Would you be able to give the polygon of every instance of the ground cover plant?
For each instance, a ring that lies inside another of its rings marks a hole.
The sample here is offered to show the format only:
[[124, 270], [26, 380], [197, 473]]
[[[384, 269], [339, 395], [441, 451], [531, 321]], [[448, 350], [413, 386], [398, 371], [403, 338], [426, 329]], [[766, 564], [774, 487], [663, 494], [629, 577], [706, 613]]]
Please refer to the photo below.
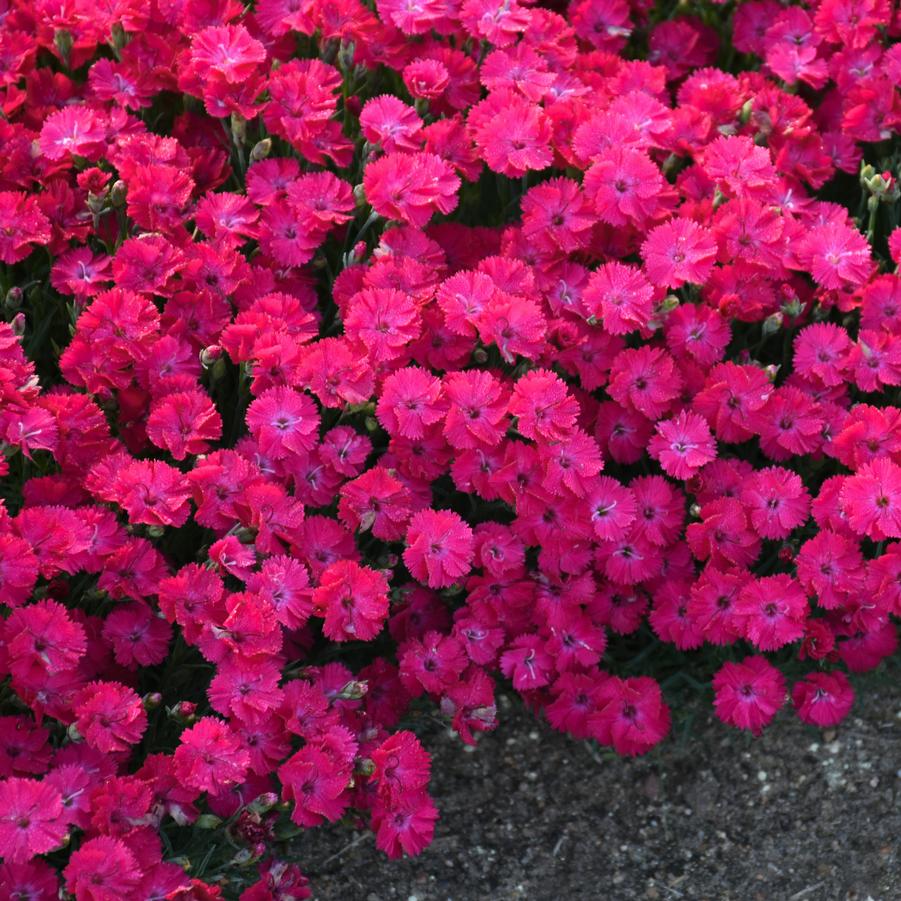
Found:
[[302, 833], [327, 821], [369, 823], [386, 855], [417, 854], [431, 841], [438, 812], [428, 793], [430, 758], [413, 729], [417, 712], [446, 718], [466, 743], [498, 726], [494, 687], [503, 681], [555, 728], [629, 756], [648, 752], [681, 722], [684, 691], [708, 690], [723, 722], [758, 734], [785, 704], [811, 725], [836, 725], [854, 704], [850, 673], [872, 670], [896, 651], [901, 598], [901, 302], [898, 186], [901, 50], [895, 7], [882, 0], [831, 0], [803, 5], [587, 0], [545, 6], [513, 0], [258, 0], [3, 0], [0, 4], [0, 476], [0, 899], [303, 899], [312, 893], [302, 870]]

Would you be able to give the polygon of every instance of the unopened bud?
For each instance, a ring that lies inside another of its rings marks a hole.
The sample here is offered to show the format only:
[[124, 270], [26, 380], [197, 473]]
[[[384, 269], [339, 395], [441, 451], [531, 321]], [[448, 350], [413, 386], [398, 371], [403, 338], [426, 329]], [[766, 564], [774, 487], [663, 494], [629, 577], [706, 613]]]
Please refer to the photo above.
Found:
[[870, 164], [865, 164], [861, 166], [860, 175], [860, 185], [866, 187], [869, 180], [872, 179], [876, 172], [875, 168]]
[[90, 192], [87, 197], [86, 204], [91, 213], [95, 215], [95, 216], [100, 214], [106, 205], [107, 199], [105, 195], [97, 195]]
[[9, 311], [17, 310], [21, 307], [24, 297], [24, 291], [18, 286], [13, 286], [8, 291], [4, 300], [4, 307]]
[[13, 334], [17, 337], [22, 337], [26, 330], [26, 318], [24, 313], [20, 312], [15, 315], [10, 324]]
[[802, 314], [805, 305], [801, 302], [799, 298], [795, 297], [783, 304], [780, 309], [783, 314], [791, 318], [797, 318]]
[[767, 317], [763, 322], [762, 331], [764, 336], [769, 336], [774, 334], [779, 331], [783, 324], [784, 320], [784, 316], [782, 312], [776, 312]]
[[69, 66], [71, 50], [74, 44], [74, 40], [71, 32], [65, 29], [57, 29], [54, 34], [54, 45], [67, 68]]
[[148, 693], [143, 696], [142, 701], [145, 710], [150, 711], [158, 709], [162, 702], [162, 695], [158, 692], [151, 692], [153, 693]]
[[247, 122], [244, 117], [237, 113], [232, 113], [230, 121], [232, 138], [236, 145], [243, 145], [246, 139]]
[[335, 697], [339, 700], [361, 700], [368, 690], [368, 682], [353, 680], [345, 684]]
[[279, 796], [272, 792], [267, 792], [262, 794], [255, 799], [248, 805], [248, 809], [255, 814], [264, 814], [276, 807], [279, 802]]
[[701, 514], [701, 507], [697, 504], [692, 504], [689, 509], [690, 515], [694, 518], [699, 518]]
[[165, 533], [165, 528], [162, 526], [155, 525], [151, 525], [147, 527], [146, 532], [147, 536], [151, 538], [158, 539], [162, 537]]
[[675, 294], [667, 294], [659, 305], [656, 312], [665, 315], [671, 312], [680, 306], [680, 300]]
[[176, 720], [183, 722], [191, 722], [195, 717], [197, 706], [195, 703], [187, 701], [181, 701], [173, 707], [168, 710], [169, 715]]
[[358, 775], [369, 777], [373, 775], [375, 771], [375, 764], [370, 758], [363, 758], [356, 761], [355, 770]]
[[195, 822], [195, 826], [200, 829], [209, 830], [215, 829], [222, 825], [222, 819], [212, 814], [201, 814]]
[[121, 22], [116, 22], [111, 26], [110, 40], [110, 44], [117, 50], [124, 48], [127, 39], [125, 30]]
[[272, 146], [272, 140], [269, 138], [265, 138], [257, 143], [252, 149], [249, 156], [250, 162], [253, 163], [266, 159], [270, 154]]
[[67, 731], [67, 737], [71, 742], [75, 743], [83, 741], [83, 737], [79, 731], [74, 723], [68, 726]]
[[125, 204], [127, 193], [127, 187], [124, 181], [119, 178], [112, 186], [110, 190], [110, 201], [114, 207], [121, 207]]
[[378, 430], [379, 426], [377, 421], [372, 416], [367, 416], [364, 421], [364, 426], [368, 432], [374, 432]]
[[486, 363], [488, 359], [488, 355], [487, 351], [483, 348], [476, 348], [473, 352], [473, 360], [478, 364], [482, 364]]
[[201, 350], [199, 356], [201, 364], [205, 369], [209, 369], [217, 361], [222, 357], [223, 351], [221, 346], [214, 344], [206, 347]]
[[753, 109], [754, 103], [753, 99], [749, 99], [742, 105], [739, 115], [739, 119], [742, 125], [747, 124], [751, 117]]
[[354, 186], [353, 193], [354, 199], [357, 207], [364, 207], [367, 203], [364, 187], [362, 183]]

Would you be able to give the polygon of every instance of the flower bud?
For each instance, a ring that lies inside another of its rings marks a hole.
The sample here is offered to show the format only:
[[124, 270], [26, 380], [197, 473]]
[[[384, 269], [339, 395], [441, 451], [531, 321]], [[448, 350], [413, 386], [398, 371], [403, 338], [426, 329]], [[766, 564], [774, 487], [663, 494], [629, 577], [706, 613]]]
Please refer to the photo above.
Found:
[[355, 768], [356, 773], [365, 777], [369, 777], [373, 775], [375, 771], [375, 763], [369, 758], [361, 758], [356, 761]]
[[353, 190], [353, 194], [356, 205], [358, 208], [366, 206], [367, 202], [363, 184], [362, 183], [355, 186]]
[[11, 312], [17, 310], [21, 307], [24, 297], [24, 291], [18, 286], [12, 286], [6, 294], [4, 301], [4, 305], [5, 309]]
[[267, 792], [262, 794], [252, 801], [248, 806], [248, 810], [255, 814], [263, 814], [268, 812], [278, 805], [279, 799], [278, 795], [272, 792]]
[[215, 343], [206, 347], [201, 350], [199, 356], [201, 364], [204, 369], [209, 369], [223, 356], [223, 348]]
[[272, 140], [269, 138], [265, 138], [257, 143], [252, 149], [249, 156], [250, 162], [253, 163], [266, 159], [270, 154], [272, 146]]
[[246, 138], [247, 122], [244, 117], [237, 113], [232, 113], [230, 120], [231, 133], [233, 141], [237, 145], [244, 145]]
[[26, 318], [24, 313], [20, 312], [15, 315], [10, 324], [13, 334], [17, 337], [22, 337], [26, 330]]
[[150, 711], [159, 708], [162, 703], [162, 695], [158, 692], [153, 692], [143, 695], [142, 702], [145, 710]]
[[763, 322], [762, 331], [764, 336], [769, 336], [774, 334], [779, 331], [783, 324], [784, 320], [784, 316], [782, 312], [776, 312], [767, 317]]
[[71, 32], [66, 29], [57, 29], [54, 33], [54, 45], [67, 68], [69, 65], [71, 51], [74, 44], [74, 40]]
[[347, 682], [335, 697], [340, 700], [361, 700], [368, 690], [368, 683], [365, 681], [358, 681], [355, 680]]
[[110, 39], [110, 44], [117, 50], [123, 49], [127, 40], [126, 32], [121, 22], [116, 22], [111, 26]]
[[215, 829], [222, 825], [222, 819], [212, 814], [201, 814], [195, 822], [195, 826], [200, 829], [209, 830]]
[[125, 204], [127, 193], [127, 187], [124, 181], [118, 179], [112, 186], [110, 190], [110, 202], [115, 207], [121, 207]]

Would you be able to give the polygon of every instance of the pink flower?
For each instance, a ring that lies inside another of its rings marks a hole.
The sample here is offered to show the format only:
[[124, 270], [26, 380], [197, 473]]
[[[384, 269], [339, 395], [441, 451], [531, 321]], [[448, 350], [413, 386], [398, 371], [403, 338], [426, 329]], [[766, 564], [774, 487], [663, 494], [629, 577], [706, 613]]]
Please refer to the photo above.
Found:
[[126, 751], [140, 740], [147, 726], [147, 715], [140, 698], [133, 690], [122, 684], [113, 682], [92, 682], [82, 691], [75, 701], [76, 727], [88, 744], [104, 753]]
[[681, 390], [681, 378], [671, 355], [664, 350], [645, 345], [635, 349], [622, 350], [613, 360], [608, 391], [612, 398], [622, 404], [631, 407], [651, 420], [658, 420], [664, 416]]
[[812, 277], [822, 288], [835, 289], [860, 286], [866, 281], [873, 268], [870, 246], [862, 235], [848, 224], [832, 221], [814, 227], [807, 231], [798, 245], [796, 252], [800, 266], [811, 273]]
[[600, 743], [612, 746], [618, 753], [633, 756], [646, 753], [666, 736], [670, 728], [670, 712], [663, 699], [659, 684], [649, 677], [637, 677], [622, 679], [612, 677], [603, 683], [598, 691], [597, 711], [588, 717], [590, 733]]
[[281, 459], [291, 456], [304, 456], [311, 451], [318, 437], [319, 417], [315, 404], [306, 395], [287, 387], [269, 388], [252, 402], [246, 414], [248, 428], [258, 443], [261, 452], [272, 459]]
[[473, 557], [473, 532], [457, 513], [447, 510], [429, 510], [421, 510], [411, 520], [406, 537], [407, 546], [403, 554], [404, 562], [414, 578], [426, 584], [431, 588], [443, 588], [451, 585], [469, 572]]
[[425, 226], [436, 212], [447, 214], [453, 211], [458, 204], [457, 191], [460, 186], [460, 180], [450, 165], [435, 154], [425, 153], [405, 154], [396, 152], [387, 154], [366, 166], [363, 182], [366, 197], [375, 212], [386, 218], [398, 220], [421, 228]]
[[786, 538], [791, 532], [805, 521], [808, 515], [810, 499], [799, 476], [783, 467], [771, 467], [757, 472], [742, 491], [741, 500], [748, 511], [751, 523], [762, 537], [772, 539]]
[[844, 479], [840, 492], [841, 506], [848, 523], [855, 533], [866, 536], [878, 542], [891, 538], [901, 538], [901, 467], [885, 457], [865, 464], [855, 474]]
[[199, 791], [217, 794], [241, 782], [246, 775], [250, 759], [239, 738], [226, 722], [213, 717], [205, 717], [181, 734], [180, 742], [174, 753], [174, 765], [177, 776], [186, 785]]
[[525, 437], [533, 439], [558, 440], [568, 434], [575, 423], [578, 406], [567, 390], [566, 384], [556, 375], [548, 370], [536, 369], [529, 372], [516, 382], [508, 411], [517, 418], [517, 428]]
[[43, 123], [39, 139], [39, 146], [42, 154], [49, 160], [60, 160], [70, 154], [94, 160], [98, 159], [106, 144], [107, 131], [101, 116], [88, 106], [70, 105], [52, 113]]
[[583, 294], [583, 304], [590, 315], [594, 317], [605, 331], [614, 335], [619, 335], [647, 327], [653, 313], [653, 288], [638, 267], [614, 261], [602, 265], [591, 275]]
[[600, 476], [589, 488], [587, 499], [588, 512], [595, 534], [600, 541], [616, 540], [624, 537], [628, 528], [635, 519], [637, 508], [636, 500], [631, 490], [608, 476]]
[[389, 434], [415, 439], [424, 437], [427, 428], [441, 421], [445, 416], [446, 402], [442, 395], [442, 385], [439, 379], [420, 368], [410, 366], [392, 373], [384, 382], [376, 411], [379, 421]]
[[68, 832], [67, 822], [64, 816], [60, 792], [43, 780], [13, 777], [5, 780], [0, 780], [0, 854], [7, 862], [22, 863], [36, 856], [53, 850], [61, 845]]
[[653, 284], [673, 288], [679, 287], [686, 283], [703, 284], [710, 275], [716, 258], [717, 248], [716, 242], [710, 230], [689, 219], [675, 217], [651, 230], [642, 246], [642, 252], [648, 277]]
[[717, 716], [726, 723], [759, 735], [775, 716], [785, 701], [786, 687], [783, 675], [762, 656], [750, 656], [739, 662], [728, 662], [714, 675], [713, 684], [715, 695], [714, 705]]
[[776, 650], [803, 637], [808, 610], [807, 598], [799, 583], [788, 575], [781, 574], [753, 580], [747, 583], [739, 595], [735, 608], [736, 616], [743, 620], [745, 636], [760, 650], [769, 651]]
[[631, 224], [640, 228], [645, 227], [659, 208], [666, 183], [659, 169], [644, 151], [620, 145], [614, 145], [595, 156], [584, 178], [585, 191], [601, 220], [615, 226]]
[[266, 59], [266, 50], [262, 43], [252, 37], [244, 25], [224, 25], [205, 28], [192, 36], [191, 60], [199, 72], [219, 75], [230, 84], [238, 84], [249, 79]]
[[335, 641], [368, 641], [374, 638], [381, 630], [388, 612], [388, 584], [381, 572], [358, 564], [350, 560], [340, 560], [327, 567], [320, 576], [319, 585], [313, 590], [312, 599], [315, 614], [324, 617], [323, 631], [325, 635]]
[[854, 691], [844, 673], [836, 671], [831, 673], [813, 672], [794, 684], [791, 694], [793, 703], [801, 720], [806, 723], [823, 728], [837, 725], [849, 714], [854, 702]]
[[420, 149], [419, 133], [422, 127], [422, 121], [413, 108], [403, 103], [399, 98], [387, 94], [372, 98], [365, 103], [359, 117], [360, 127], [367, 141], [379, 145], [386, 153], [393, 154], [399, 151], [411, 152]]
[[661, 466], [668, 475], [680, 479], [688, 479], [699, 469], [716, 458], [716, 444], [704, 419], [697, 414], [683, 410], [675, 418], [658, 422], [655, 433], [648, 445], [648, 453], [660, 462]]

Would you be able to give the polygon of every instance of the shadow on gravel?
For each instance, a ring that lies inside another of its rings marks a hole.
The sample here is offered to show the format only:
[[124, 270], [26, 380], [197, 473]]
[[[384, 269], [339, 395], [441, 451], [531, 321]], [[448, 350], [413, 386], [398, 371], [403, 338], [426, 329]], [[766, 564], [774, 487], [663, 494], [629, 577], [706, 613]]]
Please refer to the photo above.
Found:
[[418, 732], [433, 755], [432, 791], [442, 815], [433, 845], [417, 859], [390, 862], [375, 849], [372, 835], [343, 826], [314, 830], [304, 837], [298, 852], [319, 901], [502, 901], [513, 898], [534, 901], [629, 901], [633, 899], [737, 901], [898, 901], [901, 889], [901, 689], [882, 686], [874, 695], [864, 691], [852, 716], [837, 729], [824, 732], [801, 724], [787, 708], [758, 741], [706, 718], [683, 744], [670, 740], [643, 759], [627, 760], [599, 756], [595, 749], [555, 733], [508, 698], [501, 698], [501, 727], [469, 752], [441, 726], [433, 722]]

